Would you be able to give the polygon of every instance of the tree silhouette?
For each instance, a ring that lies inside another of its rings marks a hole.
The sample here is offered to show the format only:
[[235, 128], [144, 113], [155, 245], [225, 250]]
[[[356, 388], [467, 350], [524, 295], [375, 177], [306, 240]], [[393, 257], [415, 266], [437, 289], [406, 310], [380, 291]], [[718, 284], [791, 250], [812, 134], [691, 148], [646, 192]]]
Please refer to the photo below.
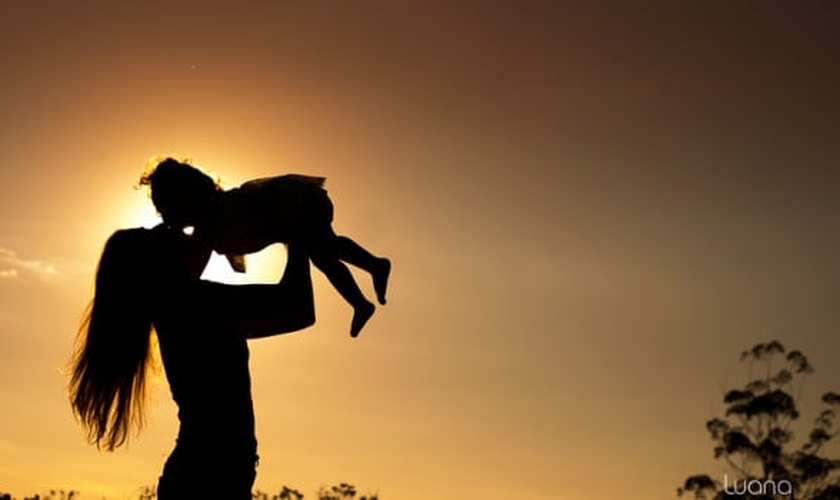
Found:
[[822, 396], [823, 408], [816, 419], [806, 441], [796, 448], [793, 443], [794, 436], [790, 426], [800, 416], [793, 393], [798, 393], [805, 378], [814, 371], [807, 358], [798, 350], [787, 352], [779, 341], [758, 344], [741, 354], [740, 361], [749, 363], [749, 379], [742, 390], [731, 390], [724, 395], [725, 418], [712, 418], [705, 425], [714, 443], [714, 457], [725, 461], [729, 470], [720, 481], [705, 474], [691, 475], [677, 491], [679, 496], [692, 494], [695, 500], [713, 500], [736, 499], [765, 500], [787, 499], [804, 500], [840, 500], [840, 460], [822, 456], [823, 447], [837, 434], [832, 429], [836, 414], [834, 408], [840, 406], [840, 394], [828, 392]]
[[[355, 486], [348, 483], [342, 483], [329, 487], [321, 487], [317, 493], [317, 500], [352, 500], [356, 498], [357, 491]], [[258, 491], [252, 495], [255, 500], [304, 500], [304, 495], [297, 490], [284, 486], [279, 494], [269, 496], [268, 494]], [[358, 500], [378, 500], [378, 495], [362, 495]]]
[[[320, 488], [318, 492], [318, 500], [351, 500], [355, 498], [357, 492], [354, 486], [347, 483], [340, 483], [339, 485], [333, 486], [330, 488]], [[378, 495], [373, 495], [371, 496], [364, 496], [360, 497], [360, 500], [378, 500]]]
[[284, 486], [278, 496], [277, 500], [303, 500], [303, 495], [298, 491]]
[[[320, 488], [317, 493], [317, 500], [356, 500], [356, 489], [353, 485], [345, 483], [333, 486]], [[304, 494], [295, 489], [283, 486], [279, 493], [272, 495], [256, 490], [252, 495], [253, 500], [304, 500]], [[61, 490], [51, 490], [49, 494], [24, 497], [23, 500], [78, 500], [79, 492], [72, 490], [68, 492]], [[140, 488], [137, 494], [137, 500], [153, 500], [157, 498], [155, 486], [145, 486]], [[357, 500], [378, 500], [378, 494], [360, 496]], [[17, 500], [9, 494], [0, 492], [0, 500]]]
[[[59, 489], [49, 490], [49, 493], [42, 495], [36, 494], [36, 495], [24, 497], [23, 500], [77, 500], [79, 497], [79, 492], [74, 490], [67, 491]], [[16, 499], [7, 493], [0, 493], [0, 500], [14, 500]]]

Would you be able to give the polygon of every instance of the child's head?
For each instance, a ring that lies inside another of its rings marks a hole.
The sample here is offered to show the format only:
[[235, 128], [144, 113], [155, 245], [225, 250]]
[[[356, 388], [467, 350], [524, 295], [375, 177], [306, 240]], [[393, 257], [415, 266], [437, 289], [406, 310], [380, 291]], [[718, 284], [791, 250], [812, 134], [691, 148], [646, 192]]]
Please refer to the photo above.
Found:
[[205, 214], [214, 196], [220, 189], [217, 183], [209, 176], [197, 168], [187, 163], [171, 158], [167, 158], [159, 162], [142, 176], [140, 180], [140, 186], [147, 185], [151, 188], [151, 196], [153, 203], [167, 225], [179, 229], [196, 224]]

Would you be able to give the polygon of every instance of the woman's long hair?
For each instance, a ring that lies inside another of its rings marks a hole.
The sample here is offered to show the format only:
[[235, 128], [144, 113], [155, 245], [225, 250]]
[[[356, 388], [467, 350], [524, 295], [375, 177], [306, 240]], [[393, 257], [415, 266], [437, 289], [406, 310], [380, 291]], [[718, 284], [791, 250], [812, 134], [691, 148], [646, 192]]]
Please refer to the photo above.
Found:
[[139, 430], [144, 425], [145, 379], [150, 360], [152, 324], [152, 288], [155, 272], [153, 253], [149, 251], [150, 231], [143, 229], [118, 230], [108, 240], [101, 256], [96, 276], [94, 296], [78, 331], [75, 354], [72, 359], [69, 389], [73, 411], [87, 431], [89, 441], [110, 451], [126, 442], [133, 425]]

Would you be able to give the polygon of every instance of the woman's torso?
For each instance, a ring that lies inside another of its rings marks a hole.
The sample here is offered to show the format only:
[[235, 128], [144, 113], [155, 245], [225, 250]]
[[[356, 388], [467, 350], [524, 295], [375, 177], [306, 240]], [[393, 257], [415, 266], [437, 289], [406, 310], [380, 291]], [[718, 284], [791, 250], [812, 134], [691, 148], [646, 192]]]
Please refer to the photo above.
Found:
[[246, 340], [229, 329], [222, 316], [225, 310], [214, 303], [211, 283], [195, 282], [167, 293], [159, 308], [155, 323], [163, 364], [173, 397], [179, 408], [180, 427], [177, 446], [191, 450], [198, 450], [209, 459], [237, 462], [256, 455], [256, 444], [248, 362], [249, 354]]

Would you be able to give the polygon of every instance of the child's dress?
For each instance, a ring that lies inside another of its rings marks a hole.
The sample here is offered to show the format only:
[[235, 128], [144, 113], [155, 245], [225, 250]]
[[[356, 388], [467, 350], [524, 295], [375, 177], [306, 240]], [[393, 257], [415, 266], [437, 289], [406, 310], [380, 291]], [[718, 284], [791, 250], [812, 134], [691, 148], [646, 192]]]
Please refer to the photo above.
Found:
[[333, 215], [333, 208], [324, 186], [325, 178], [294, 174], [264, 178], [246, 182], [239, 187], [224, 191], [221, 195], [220, 211], [212, 237], [214, 250], [226, 256], [235, 271], [245, 272], [244, 254], [257, 252], [271, 244], [295, 240], [307, 242], [329, 233]]

